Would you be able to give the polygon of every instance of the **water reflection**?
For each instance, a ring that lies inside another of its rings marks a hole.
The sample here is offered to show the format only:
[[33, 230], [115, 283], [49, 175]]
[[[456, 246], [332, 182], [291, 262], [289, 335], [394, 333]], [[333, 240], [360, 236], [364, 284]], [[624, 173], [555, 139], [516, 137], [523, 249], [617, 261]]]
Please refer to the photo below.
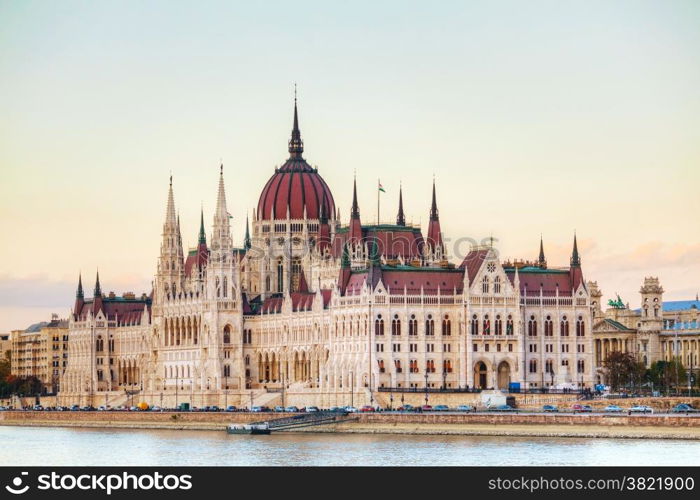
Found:
[[322, 434], [275, 434], [268, 436], [231, 436], [222, 432], [204, 431], [44, 428], [0, 426], [0, 440], [4, 445], [0, 450], [0, 465], [140, 465], [145, 466], [194, 465], [282, 465], [303, 466], [326, 465], [482, 465], [486, 466], [547, 465], [700, 465], [700, 441], [662, 440], [485, 437]]

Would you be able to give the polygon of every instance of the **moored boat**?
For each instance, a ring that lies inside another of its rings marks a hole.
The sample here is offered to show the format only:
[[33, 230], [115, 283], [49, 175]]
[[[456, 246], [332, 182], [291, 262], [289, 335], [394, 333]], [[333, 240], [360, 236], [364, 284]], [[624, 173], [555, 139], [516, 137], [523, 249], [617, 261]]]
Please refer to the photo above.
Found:
[[259, 423], [255, 424], [231, 424], [227, 426], [227, 434], [253, 434], [255, 435], [270, 434], [270, 429], [268, 423]]

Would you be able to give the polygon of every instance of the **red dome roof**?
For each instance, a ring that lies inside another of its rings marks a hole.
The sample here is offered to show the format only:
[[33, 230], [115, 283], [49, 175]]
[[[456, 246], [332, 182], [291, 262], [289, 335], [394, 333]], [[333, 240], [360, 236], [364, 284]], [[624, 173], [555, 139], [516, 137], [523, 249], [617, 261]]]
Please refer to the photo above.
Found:
[[257, 214], [258, 219], [266, 220], [303, 219], [305, 210], [307, 219], [320, 219], [323, 214], [327, 218], [335, 216], [335, 206], [333, 197], [328, 186], [319, 174], [302, 157], [303, 145], [298, 124], [297, 107], [295, 98], [294, 115], [294, 123], [289, 147], [290, 157], [282, 167], [277, 169], [265, 186], [259, 200]]
[[322, 205], [324, 209], [324, 215], [329, 218], [335, 214], [335, 206], [333, 197], [327, 184], [314, 168], [310, 166], [302, 159], [290, 158], [281, 168], [277, 169], [275, 173], [266, 184], [259, 199], [257, 215], [259, 219], [267, 220], [278, 219], [287, 219], [287, 211], [290, 219], [303, 219], [305, 209], [307, 219], [320, 219]]

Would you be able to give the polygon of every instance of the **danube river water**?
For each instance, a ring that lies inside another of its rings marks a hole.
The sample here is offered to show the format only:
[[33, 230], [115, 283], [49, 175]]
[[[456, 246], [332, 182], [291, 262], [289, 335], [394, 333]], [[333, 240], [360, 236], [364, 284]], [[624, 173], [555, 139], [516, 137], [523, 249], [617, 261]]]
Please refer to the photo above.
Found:
[[446, 466], [469, 465], [493, 466], [542, 465], [577, 465], [581, 466], [606, 465], [700, 465], [700, 441], [674, 440], [482, 437], [462, 436], [439, 436], [279, 433], [266, 436], [228, 435], [224, 432], [206, 431], [97, 429], [0, 426], [0, 465], [48, 465], [97, 466], [101, 465], [180, 466], [267, 465], [286, 466], [355, 465], [441, 465]]

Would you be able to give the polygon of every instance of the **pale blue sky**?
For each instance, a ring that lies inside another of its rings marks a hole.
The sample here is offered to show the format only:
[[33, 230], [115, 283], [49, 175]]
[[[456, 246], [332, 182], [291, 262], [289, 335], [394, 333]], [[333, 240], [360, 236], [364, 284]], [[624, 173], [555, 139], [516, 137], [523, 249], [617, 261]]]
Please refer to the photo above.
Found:
[[[634, 304], [644, 275], [659, 275], [669, 298], [688, 298], [700, 287], [700, 200], [700, 1], [501, 2], [217, 2], [41, 2], [0, 0], [0, 231], [0, 329], [20, 327], [30, 318], [43, 319], [50, 309], [63, 313], [71, 302], [77, 271], [82, 268], [89, 283], [99, 265], [106, 289], [141, 291], [148, 286], [155, 269], [169, 173], [173, 171], [176, 201], [182, 217], [185, 243], [195, 243], [200, 203], [209, 222], [214, 201], [219, 159], [223, 158], [234, 233], [241, 238], [244, 219], [273, 169], [284, 161], [291, 122], [293, 82], [298, 82], [301, 126], [308, 160], [319, 168], [347, 219], [353, 170], [357, 170], [363, 219], [375, 218], [377, 176], [388, 190], [383, 199], [383, 219], [395, 213], [398, 184], [402, 179], [408, 219], [426, 221], [432, 175], [436, 176], [444, 232], [449, 238], [495, 236], [505, 257], [535, 257], [541, 232], [551, 264], [566, 265], [574, 228], [582, 245], [585, 277], [598, 280], [606, 296], [618, 292]], [[16, 288], [37, 292], [12, 296]]]

